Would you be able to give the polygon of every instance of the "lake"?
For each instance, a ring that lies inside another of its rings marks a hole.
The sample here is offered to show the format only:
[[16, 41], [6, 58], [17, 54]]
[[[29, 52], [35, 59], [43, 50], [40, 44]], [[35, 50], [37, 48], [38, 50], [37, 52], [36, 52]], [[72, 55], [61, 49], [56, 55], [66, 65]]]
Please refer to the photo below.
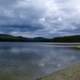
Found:
[[39, 77], [42, 76], [50, 74], [55, 71], [61, 69], [70, 65], [76, 63], [80, 61], [80, 50], [79, 50], [72, 48], [74, 46], [79, 44], [64, 44], [48, 43], [15, 43], [17, 42], [10, 43], [6, 42], [4, 43], [0, 43], [0, 80], [34, 80]]

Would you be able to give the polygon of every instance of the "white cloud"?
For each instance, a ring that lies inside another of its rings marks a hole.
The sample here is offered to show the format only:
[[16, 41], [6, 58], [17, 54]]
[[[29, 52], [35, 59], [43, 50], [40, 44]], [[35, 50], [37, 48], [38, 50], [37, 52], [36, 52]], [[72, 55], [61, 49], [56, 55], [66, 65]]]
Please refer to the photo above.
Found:
[[[0, 18], [1, 17], [4, 19], [0, 19], [0, 23], [1, 25], [4, 24], [6, 25], [9, 24], [7, 25], [16, 24], [22, 25], [20, 24], [28, 25], [26, 24], [30, 25], [34, 25], [38, 27], [42, 27], [41, 29], [36, 31], [35, 33], [34, 31], [34, 35], [38, 34], [38, 35], [42, 34], [40, 35], [52, 34], [60, 32], [64, 30], [66, 31], [67, 29], [67, 31], [70, 30], [76, 30], [76, 29], [80, 27], [78, 26], [73, 25], [75, 24], [79, 24], [80, 22], [79, 23], [80, 19], [80, 3], [79, 5], [80, 1], [78, 0], [64, 0], [66, 1], [62, 0], [15, 0], [13, 4], [11, 2], [11, 5], [7, 6], [1, 5], [0, 12], [1, 10], [0, 14]], [[33, 34], [31, 31], [30, 34]], [[16, 31], [12, 32], [12, 33], [16, 33], [14, 32]], [[19, 33], [17, 32], [16, 32], [17, 34]], [[9, 3], [4, 3], [7, 4]]]

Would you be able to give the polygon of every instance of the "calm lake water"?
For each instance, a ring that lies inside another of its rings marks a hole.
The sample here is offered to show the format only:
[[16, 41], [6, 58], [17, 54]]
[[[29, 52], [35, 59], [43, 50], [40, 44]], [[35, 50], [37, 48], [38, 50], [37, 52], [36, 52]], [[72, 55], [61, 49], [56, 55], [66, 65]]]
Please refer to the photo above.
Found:
[[78, 50], [71, 47], [77, 44], [61, 44], [45, 43], [0, 43], [0, 77], [3, 76], [2, 78], [2, 80], [4, 76], [5, 77], [9, 79], [5, 79], [3, 80], [8, 80], [12, 79], [13, 76], [13, 80], [34, 80], [39, 77], [42, 76], [49, 74], [57, 70], [65, 67], [72, 64], [80, 61], [80, 50]]

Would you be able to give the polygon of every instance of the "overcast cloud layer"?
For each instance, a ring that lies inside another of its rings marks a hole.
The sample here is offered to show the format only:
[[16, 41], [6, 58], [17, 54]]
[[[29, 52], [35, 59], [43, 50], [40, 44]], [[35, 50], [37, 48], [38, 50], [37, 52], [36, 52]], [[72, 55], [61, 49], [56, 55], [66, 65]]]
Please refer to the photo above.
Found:
[[56, 35], [56, 36], [65, 35], [76, 34], [80, 34], [79, 32], [80, 30], [80, 0], [0, 0], [0, 33], [6, 33], [15, 35], [19, 35], [31, 37], [38, 36], [52, 37]]

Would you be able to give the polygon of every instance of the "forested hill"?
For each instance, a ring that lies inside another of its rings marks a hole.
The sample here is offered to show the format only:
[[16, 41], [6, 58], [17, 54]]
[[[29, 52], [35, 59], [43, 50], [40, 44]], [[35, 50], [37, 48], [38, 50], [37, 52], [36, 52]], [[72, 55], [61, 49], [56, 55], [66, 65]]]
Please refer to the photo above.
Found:
[[77, 35], [73, 36], [67, 36], [61, 37], [57, 37], [53, 39], [53, 42], [80, 42], [80, 35]]
[[0, 34], [0, 41], [3, 42], [21, 42], [19, 41], [23, 42], [21, 41], [27, 41], [27, 38], [22, 37], [18, 37], [10, 35], [4, 34]]
[[32, 38], [28, 38], [19, 36], [15, 36], [4, 34], [0, 34], [0, 42], [64, 42], [62, 43], [67, 42], [65, 43], [69, 42], [67, 43], [71, 42], [69, 43], [74, 42], [80, 42], [80, 35], [70, 36], [59, 37], [51, 38], [38, 37]]

